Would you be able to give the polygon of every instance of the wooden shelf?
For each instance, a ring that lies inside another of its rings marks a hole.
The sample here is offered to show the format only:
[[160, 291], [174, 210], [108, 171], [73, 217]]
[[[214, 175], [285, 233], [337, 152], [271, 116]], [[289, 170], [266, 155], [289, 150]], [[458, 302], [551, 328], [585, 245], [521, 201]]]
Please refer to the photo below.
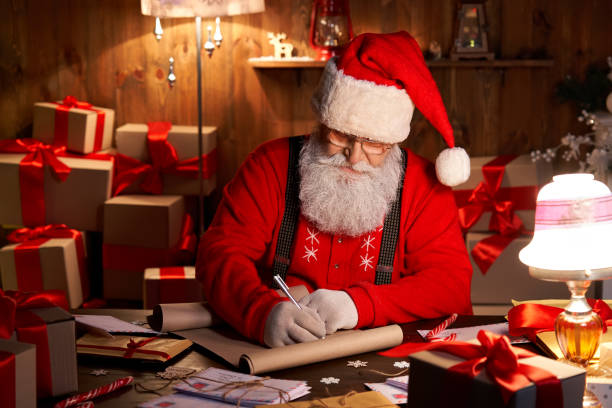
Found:
[[326, 61], [309, 60], [310, 61], [290, 60], [286, 61], [272, 60], [261, 60], [257, 59], [255, 60], [251, 59], [247, 62], [253, 67], [259, 69], [267, 69], [300, 68], [322, 68], [326, 65]]
[[[427, 65], [432, 68], [545, 68], [553, 66], [554, 62], [552, 59], [535, 59], [494, 60], [490, 61], [486, 60], [466, 60], [454, 61], [446, 60], [427, 61]], [[248, 62], [252, 67], [257, 69], [314, 68], [323, 68], [327, 61], [307, 61], [291, 60], [287, 61], [269, 60], [249, 60]]]

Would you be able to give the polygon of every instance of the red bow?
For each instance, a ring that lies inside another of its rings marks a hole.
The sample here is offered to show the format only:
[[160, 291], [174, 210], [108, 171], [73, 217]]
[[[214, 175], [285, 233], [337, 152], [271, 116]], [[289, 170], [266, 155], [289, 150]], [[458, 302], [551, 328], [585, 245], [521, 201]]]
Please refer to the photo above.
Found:
[[521, 363], [520, 359], [537, 356], [535, 354], [523, 349], [511, 346], [508, 337], [481, 330], [476, 337], [481, 345], [465, 342], [406, 343], [378, 354], [393, 357], [402, 357], [415, 352], [427, 350], [445, 352], [466, 360], [449, 368], [450, 373], [458, 374], [467, 378], [473, 378], [484, 370], [489, 378], [497, 385], [506, 404], [515, 392], [532, 382], [536, 384], [537, 394], [536, 406], [541, 407], [548, 406], [555, 407], [562, 406], [562, 392], [560, 380], [550, 372], [537, 367]]
[[[179, 161], [175, 148], [167, 141], [168, 133], [172, 126], [170, 122], [150, 122], [148, 126], [147, 143], [149, 154], [151, 158], [151, 163], [144, 163], [136, 159], [120, 154], [116, 154], [116, 169], [112, 196], [116, 196], [141, 177], [145, 177], [139, 187], [144, 191], [153, 194], [161, 194], [163, 190], [162, 174], [172, 174], [194, 179], [198, 179], [198, 157]], [[203, 160], [203, 178], [207, 178], [214, 173], [216, 165], [214, 151], [202, 156]]]
[[[488, 229], [499, 233], [478, 242], [471, 252], [474, 260], [484, 275], [506, 247], [520, 234], [525, 232], [523, 224], [519, 217], [514, 212], [515, 201], [501, 199], [500, 189], [507, 164], [517, 157], [513, 155], [504, 155], [498, 157], [482, 166], [483, 180], [471, 193], [467, 203], [458, 210], [461, 227], [466, 231], [478, 221], [485, 211], [491, 211], [491, 216]], [[531, 197], [535, 191], [533, 187], [520, 188], [520, 196], [524, 201], [526, 197]]]
[[90, 109], [92, 106], [92, 104], [87, 102], [79, 101], [74, 96], [68, 95], [62, 100], [61, 105], [65, 106], [69, 108]]
[[521, 230], [523, 225], [520, 219], [514, 213], [512, 201], [503, 201], [496, 196], [500, 189], [505, 170], [505, 166], [517, 157], [513, 155], [503, 155], [482, 166], [483, 180], [472, 192], [468, 200], [468, 204], [459, 209], [459, 217], [460, 223], [463, 229], [467, 230], [475, 224], [485, 211], [491, 211], [492, 213], [489, 225], [489, 230], [498, 232], [503, 235], [509, 235]]
[[41, 226], [33, 228], [20, 228], [10, 233], [7, 237], [8, 241], [15, 243], [29, 241], [44, 238], [75, 238], [81, 234], [78, 230], [70, 229], [64, 224], [51, 224], [49, 225]]
[[47, 145], [37, 140], [31, 139], [14, 139], [10, 140], [0, 140], [0, 153], [26, 153], [25, 157], [19, 163], [19, 175], [23, 225], [41, 225], [45, 223], [44, 180], [44, 165], [50, 166], [53, 175], [61, 181], [65, 181], [70, 173], [71, 169], [56, 157], [64, 153], [66, 147]]
[[6, 291], [0, 290], [0, 316], [4, 316], [0, 321], [0, 338], [10, 338], [15, 329], [15, 320], [16, 312], [31, 309], [58, 306], [68, 310], [68, 303], [63, 291], [57, 290], [50, 290], [33, 293], [34, 292]]
[[[509, 334], [513, 336], [526, 336], [533, 342], [535, 342], [537, 333], [554, 330], [555, 319], [563, 310], [562, 308], [530, 303], [523, 303], [512, 308], [508, 314], [509, 330]], [[603, 331], [606, 332], [608, 325], [612, 325], [612, 310], [607, 303], [599, 299], [588, 299], [588, 303], [592, 308], [594, 312], [598, 314], [604, 323]]]

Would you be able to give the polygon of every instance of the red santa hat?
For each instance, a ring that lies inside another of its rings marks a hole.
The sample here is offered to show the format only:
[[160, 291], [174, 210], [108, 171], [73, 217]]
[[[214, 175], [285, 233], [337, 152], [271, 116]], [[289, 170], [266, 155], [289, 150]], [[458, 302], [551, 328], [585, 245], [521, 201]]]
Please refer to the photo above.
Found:
[[469, 158], [464, 149], [454, 146], [454, 137], [441, 96], [422, 55], [419, 45], [412, 36], [404, 31], [387, 34], [363, 34], [356, 37], [349, 43], [340, 57], [332, 58], [327, 64], [318, 87], [312, 98], [312, 106], [320, 122], [333, 129], [346, 133], [390, 144], [399, 143], [406, 139], [410, 131], [410, 123], [415, 106], [440, 133], [449, 147], [441, 152], [436, 161], [436, 171], [439, 181], [450, 187], [465, 182], [469, 176], [470, 170]]

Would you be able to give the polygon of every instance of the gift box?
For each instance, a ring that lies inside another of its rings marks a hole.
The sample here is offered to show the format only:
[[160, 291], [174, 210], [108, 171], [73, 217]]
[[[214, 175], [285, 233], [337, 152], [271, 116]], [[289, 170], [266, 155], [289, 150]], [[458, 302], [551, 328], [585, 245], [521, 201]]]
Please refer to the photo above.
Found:
[[62, 101], [55, 103], [35, 103], [33, 113], [33, 133], [32, 137], [45, 143], [66, 146], [67, 150], [83, 154], [93, 153], [110, 147], [112, 143], [115, 112], [111, 109], [93, 106], [86, 102], [77, 101], [74, 97], [67, 97]]
[[76, 343], [76, 349], [78, 354], [85, 354], [130, 359], [151, 360], [165, 363], [182, 352], [189, 348], [192, 344], [191, 340], [179, 339], [174, 339], [166, 337], [138, 337], [117, 335], [110, 337], [93, 335], [88, 333], [78, 339]]
[[[61, 395], [76, 391], [78, 387], [75, 341], [75, 324], [73, 316], [60, 307], [55, 306], [51, 303], [37, 294], [13, 293], [7, 291], [6, 296], [14, 299], [16, 303], [16, 312], [13, 308], [9, 317], [1, 323], [14, 325], [14, 333], [11, 339], [15, 339], [20, 342], [36, 345], [36, 386], [38, 398]], [[0, 297], [5, 296], [0, 290]], [[13, 326], [7, 329], [12, 330]]]
[[36, 408], [36, 347], [31, 344], [24, 343], [8, 340], [0, 339], [0, 407], [7, 408]]
[[[467, 232], [466, 237], [466, 243], [473, 269], [471, 291], [472, 304], [510, 304], [512, 299], [524, 300], [525, 299], [568, 298], [569, 294], [566, 284], [562, 282], [549, 282], [533, 278], [529, 275], [528, 266], [519, 261], [518, 252], [527, 245], [533, 237], [529, 235], [522, 235], [514, 237], [501, 237], [493, 233]], [[479, 246], [484, 247], [482, 251]]]
[[47, 231], [51, 237], [55, 231], [59, 235], [72, 233], [76, 234], [74, 238], [50, 238], [44, 237], [44, 233], [37, 234], [33, 232], [29, 237], [23, 237], [22, 242], [8, 245], [0, 249], [0, 268], [2, 287], [6, 290], [17, 290], [27, 292], [55, 289], [65, 291], [70, 308], [78, 308], [89, 295], [89, 285], [85, 263], [85, 251], [80, 232], [63, 228], [48, 226]]
[[142, 300], [143, 274], [145, 268], [183, 265], [191, 262], [195, 248], [195, 239], [192, 220], [185, 212], [184, 198], [180, 196], [166, 195], [162, 196], [148, 195], [125, 195], [109, 199], [104, 206], [103, 264], [104, 298]]
[[204, 300], [201, 284], [196, 280], [195, 267], [191, 266], [179, 266], [176, 267], [147, 268], [144, 272], [144, 285], [143, 289], [144, 297], [144, 309], [151, 309], [159, 304], [174, 303], [199, 302]]
[[[410, 355], [410, 380], [408, 386], [408, 406], [421, 407], [444, 407], [448, 406], [467, 407], [536, 407], [536, 385], [532, 382], [528, 382], [511, 396], [506, 404], [499, 386], [489, 377], [488, 368], [484, 368], [472, 378], [466, 374], [451, 373], [454, 367], [467, 361], [465, 359], [445, 352], [430, 350], [415, 353]], [[559, 378], [564, 408], [576, 408], [581, 407], [585, 381], [585, 373], [583, 369], [566, 364], [541, 356], [518, 358], [519, 364], [527, 365], [550, 373]], [[488, 367], [484, 362], [479, 367]], [[494, 359], [501, 364], [502, 360], [489, 357]], [[512, 377], [508, 375], [507, 380], [511, 381]]]
[[[198, 195], [200, 191], [198, 176], [198, 146], [197, 127], [173, 125], [166, 122], [157, 122], [149, 124], [126, 124], [116, 129], [115, 142], [117, 153], [117, 171], [115, 193], [127, 194], [143, 192], [161, 194]], [[216, 127], [202, 127], [203, 181], [203, 193], [208, 196], [216, 187], [216, 142], [217, 136]], [[151, 185], [149, 178], [159, 177], [158, 185]], [[159, 139], [160, 134], [164, 135], [162, 143]], [[156, 129], [155, 133], [150, 129]]]
[[[90, 159], [61, 156], [61, 150], [50, 147], [32, 139], [0, 140], [0, 189], [2, 196], [0, 203], [0, 223], [5, 224], [33, 226], [52, 224], [65, 224], [74, 229], [90, 231], [102, 230], [102, 205], [110, 197], [111, 189], [113, 162], [108, 158]], [[15, 155], [11, 152], [23, 152]], [[33, 166], [28, 164], [34, 160]]]
[[498, 231], [498, 219], [510, 221], [509, 217], [512, 211], [520, 220], [526, 230], [533, 230], [535, 222], [535, 204], [539, 187], [550, 181], [552, 177], [552, 164], [544, 161], [532, 162], [529, 155], [519, 155], [521, 156], [477, 157], [470, 158], [471, 170], [469, 179], [464, 183], [453, 188], [456, 202], [460, 212], [460, 222], [465, 230], [478, 232], [489, 231]]
[[612, 378], [588, 376], [587, 379], [587, 389], [594, 394], [598, 399], [602, 405], [602, 408], [612, 408]]

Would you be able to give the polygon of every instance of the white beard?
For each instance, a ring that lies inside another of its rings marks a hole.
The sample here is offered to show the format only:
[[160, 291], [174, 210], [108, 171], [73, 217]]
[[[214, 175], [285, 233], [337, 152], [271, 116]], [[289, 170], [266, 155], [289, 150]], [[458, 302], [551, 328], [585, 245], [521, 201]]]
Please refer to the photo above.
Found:
[[[375, 167], [363, 161], [351, 166], [342, 153], [328, 157], [316, 131], [305, 143], [300, 154], [299, 167], [301, 179], [300, 191], [301, 213], [320, 230], [332, 234], [340, 234], [355, 237], [374, 230], [381, 225], [396, 196], [396, 191], [403, 171], [400, 148], [396, 145], [392, 147], [381, 166]], [[349, 173], [342, 167], [349, 167], [361, 173]]]

